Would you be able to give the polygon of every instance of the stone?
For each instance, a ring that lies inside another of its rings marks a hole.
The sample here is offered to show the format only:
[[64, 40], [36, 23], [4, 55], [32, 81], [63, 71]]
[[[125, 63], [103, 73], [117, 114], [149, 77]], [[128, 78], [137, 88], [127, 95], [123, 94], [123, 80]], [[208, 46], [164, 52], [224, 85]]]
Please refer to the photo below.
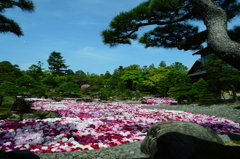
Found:
[[154, 159], [187, 159], [196, 151], [197, 147], [204, 145], [213, 145], [217, 144], [224, 145], [224, 143], [220, 137], [211, 129], [194, 123], [181, 121], [164, 121], [158, 123], [154, 125], [148, 130], [147, 135], [141, 144], [140, 148], [142, 152], [148, 155]]
[[31, 110], [30, 112], [32, 113], [19, 113], [16, 111], [9, 111], [8, 113], [1, 115], [0, 116], [0, 120], [5, 120], [6, 118], [9, 122], [10, 121], [18, 122], [25, 119], [39, 119], [52, 118], [56, 118], [60, 117], [60, 114], [57, 112], [46, 111], [40, 110]]
[[61, 116], [56, 112], [50, 112], [43, 118], [57, 118]]
[[17, 98], [10, 109], [10, 111], [17, 111], [19, 113], [28, 113], [30, 109], [30, 105], [28, 104], [27, 103], [23, 98]]
[[18, 122], [22, 120], [21, 116], [18, 114], [16, 114], [16, 111], [11, 111], [7, 113], [6, 116], [5, 116], [8, 121], [11, 121]]
[[40, 157], [30, 151], [26, 150], [13, 150], [15, 151], [5, 152], [1, 154], [0, 155], [0, 159], [40, 159]]
[[22, 118], [23, 120], [26, 119], [40, 119], [40, 117], [34, 114], [28, 113], [24, 113], [26, 114], [23, 114]]

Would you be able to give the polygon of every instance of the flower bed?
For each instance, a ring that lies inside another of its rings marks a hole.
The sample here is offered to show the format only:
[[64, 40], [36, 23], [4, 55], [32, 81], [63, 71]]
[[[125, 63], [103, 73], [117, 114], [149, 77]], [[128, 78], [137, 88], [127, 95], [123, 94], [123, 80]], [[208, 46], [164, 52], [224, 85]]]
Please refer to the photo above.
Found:
[[[172, 120], [187, 121], [196, 123], [211, 128], [218, 133], [233, 132], [240, 133], [240, 127], [238, 123], [223, 118], [181, 111], [145, 109], [140, 107], [151, 105], [167, 104], [174, 103], [170, 98], [158, 98], [146, 97], [146, 102], [149, 104], [135, 104], [113, 103], [107, 103], [93, 102], [89, 103], [83, 102], [79, 102], [72, 100], [67, 100], [59, 102], [52, 101], [36, 102], [32, 104], [32, 109], [39, 109], [51, 111], [57, 111], [61, 114], [61, 118], [35, 119], [29, 119], [16, 123], [5, 120], [0, 120], [0, 148], [6, 151], [19, 150], [29, 150], [33, 152], [49, 153], [64, 152], [89, 150], [110, 147], [135, 141], [140, 141], [144, 139], [147, 131], [150, 127], [158, 122]], [[29, 100], [40, 101], [37, 99], [27, 99]]]

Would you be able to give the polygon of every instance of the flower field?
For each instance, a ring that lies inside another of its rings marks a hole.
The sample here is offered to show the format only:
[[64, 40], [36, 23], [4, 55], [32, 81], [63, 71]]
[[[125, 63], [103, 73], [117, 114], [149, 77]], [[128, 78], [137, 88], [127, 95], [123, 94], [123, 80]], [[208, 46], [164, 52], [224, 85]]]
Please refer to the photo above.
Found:
[[153, 109], [148, 109], [140, 108], [143, 106], [177, 103], [169, 98], [161, 98], [145, 97], [145, 102], [148, 104], [135, 104], [113, 103], [90, 102], [90, 103], [76, 101], [74, 100], [65, 100], [60, 102], [56, 102], [52, 100], [44, 100], [31, 98], [26, 100], [37, 101], [33, 103], [32, 109], [40, 109], [50, 111], [57, 111], [61, 116], [60, 118], [36, 119], [30, 119], [24, 120], [18, 123], [12, 122], [5, 120], [0, 120], [0, 148], [6, 151], [19, 150], [29, 150], [33, 152], [49, 153], [64, 152], [89, 150], [106, 148], [135, 141], [140, 141], [144, 139], [147, 131], [150, 127], [158, 122], [164, 121], [175, 120], [193, 122], [211, 128], [218, 133], [229, 132], [235, 132], [240, 133], [240, 125], [230, 120], [218, 117], [180, 111]]

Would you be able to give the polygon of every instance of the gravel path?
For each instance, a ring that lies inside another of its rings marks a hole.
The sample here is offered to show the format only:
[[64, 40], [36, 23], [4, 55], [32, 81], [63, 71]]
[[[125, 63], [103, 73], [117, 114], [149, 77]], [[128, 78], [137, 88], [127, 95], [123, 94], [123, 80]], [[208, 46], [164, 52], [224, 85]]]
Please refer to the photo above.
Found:
[[240, 106], [238, 105], [217, 105], [207, 106], [189, 105], [156, 105], [154, 106], [149, 106], [143, 107], [141, 108], [156, 109], [161, 109], [174, 110], [178, 110], [191, 112], [196, 113], [209, 115], [214, 116], [216, 116], [231, 120], [235, 122], [240, 123]]
[[[140, 149], [141, 141], [137, 141], [131, 143], [120, 145], [114, 147], [106, 148], [98, 150], [78, 151], [73, 152], [57, 153], [35, 153], [42, 159], [150, 159], [149, 156], [145, 155], [146, 154], [141, 153]], [[235, 105], [219, 105], [207, 106], [187, 105], [158, 105], [154, 106], [147, 106], [142, 108], [154, 109], [158, 109], [179, 110], [186, 111], [196, 113], [204, 114], [213, 116], [217, 116], [234, 121], [240, 123], [240, 107]]]

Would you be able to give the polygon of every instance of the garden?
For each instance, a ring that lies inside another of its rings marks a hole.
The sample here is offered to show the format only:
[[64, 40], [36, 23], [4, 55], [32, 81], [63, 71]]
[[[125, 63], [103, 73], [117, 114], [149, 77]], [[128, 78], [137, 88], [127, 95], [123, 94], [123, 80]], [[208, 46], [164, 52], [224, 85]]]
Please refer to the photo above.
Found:
[[58, 102], [51, 99], [27, 98], [24, 100], [33, 102], [32, 109], [39, 109], [49, 111], [56, 111], [62, 116], [58, 118], [36, 119], [26, 119], [19, 122], [15, 122], [4, 120], [0, 120], [0, 148], [6, 152], [14, 150], [29, 150], [35, 153], [51, 153], [79, 151], [99, 149], [116, 146], [121, 144], [125, 144], [136, 141], [140, 141], [144, 139], [149, 128], [157, 122], [175, 120], [193, 122], [212, 129], [217, 133], [240, 133], [240, 125], [230, 120], [218, 117], [199, 114], [189, 112], [169, 110], [151, 109], [141, 108], [144, 106], [159, 105], [163, 104], [168, 106], [172, 103], [178, 103], [172, 99], [174, 98], [164, 97], [151, 97], [143, 97], [143, 102], [146, 104], [130, 104], [114, 102], [112, 103], [78, 101], [74, 99], [69, 98]]

